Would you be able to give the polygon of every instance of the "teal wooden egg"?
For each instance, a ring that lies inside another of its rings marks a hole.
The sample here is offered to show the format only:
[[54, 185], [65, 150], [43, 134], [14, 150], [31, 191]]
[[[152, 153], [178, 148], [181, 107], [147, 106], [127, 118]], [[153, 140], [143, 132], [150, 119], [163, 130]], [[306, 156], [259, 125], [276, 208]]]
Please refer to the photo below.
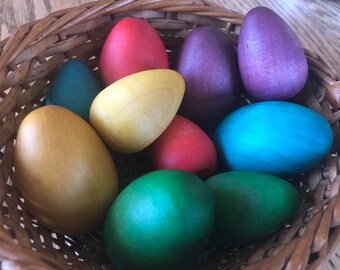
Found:
[[291, 177], [307, 171], [322, 160], [330, 150], [332, 144], [333, 136], [332, 130], [327, 120], [320, 115], [308, 108], [294, 103], [282, 101], [264, 101], [242, 107], [234, 111], [222, 120], [217, 129], [215, 135], [217, 147], [222, 159], [231, 170], [245, 170], [265, 172], [282, 177]]
[[211, 236], [214, 219], [213, 199], [207, 184], [196, 176], [187, 172], [175, 170], [158, 170], [144, 175], [132, 182], [120, 193], [108, 212], [104, 225], [104, 242], [108, 257], [116, 269], [126, 269], [131, 270], [138, 269], [160, 269], [164, 270], [183, 269], [195, 261], [205, 248]]
[[63, 64], [63, 65], [53, 80], [45, 101], [45, 105], [58, 105], [68, 109], [81, 117], [85, 120], [89, 122], [89, 113], [92, 102], [101, 89], [100, 84], [93, 72], [85, 63], [77, 60], [72, 60]]
[[293, 185], [287, 181], [275, 176], [259, 172], [231, 171], [215, 175], [206, 180], [214, 198], [215, 210], [215, 221], [213, 239], [219, 243], [229, 246], [238, 246], [263, 239], [279, 229], [294, 215], [300, 203], [300, 199], [299, 194]]
[[44, 101], [44, 105], [47, 106], [48, 105], [52, 105], [51, 101], [50, 100], [49, 96], [47, 96]]

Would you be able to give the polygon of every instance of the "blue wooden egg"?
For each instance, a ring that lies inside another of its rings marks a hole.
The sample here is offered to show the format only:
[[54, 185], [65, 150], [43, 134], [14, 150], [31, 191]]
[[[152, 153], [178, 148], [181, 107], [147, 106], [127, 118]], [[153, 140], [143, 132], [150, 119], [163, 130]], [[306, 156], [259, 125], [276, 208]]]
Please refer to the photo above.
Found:
[[58, 105], [66, 108], [80, 116], [85, 120], [89, 122], [89, 113], [92, 102], [101, 89], [100, 84], [90, 68], [83, 62], [76, 60], [72, 60], [65, 63], [52, 81], [51, 87], [45, 101], [45, 105]]
[[223, 119], [216, 131], [216, 144], [222, 158], [227, 166], [233, 170], [247, 170], [264, 172], [283, 177], [291, 177], [307, 171], [323, 159], [330, 150], [332, 144], [333, 136], [332, 130], [327, 120], [320, 115], [308, 108], [297, 104], [283, 101], [265, 101], [242, 107], [236, 110]]

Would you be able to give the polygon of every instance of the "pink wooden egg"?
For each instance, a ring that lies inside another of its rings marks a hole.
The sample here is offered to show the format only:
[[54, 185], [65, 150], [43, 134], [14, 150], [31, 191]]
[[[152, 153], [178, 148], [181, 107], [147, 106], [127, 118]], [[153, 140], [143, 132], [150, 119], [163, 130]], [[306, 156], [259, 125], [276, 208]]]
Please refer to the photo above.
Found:
[[200, 127], [188, 119], [177, 114], [175, 117], [167, 128], [157, 140], [150, 147], [151, 159], [155, 169], [173, 169], [185, 171], [193, 173], [204, 179], [214, 174], [217, 166], [217, 153], [214, 145], [212, 141]]
[[160, 37], [153, 27], [147, 22], [141, 19], [133, 18], [127, 18], [122, 20], [114, 26], [106, 40], [101, 53], [99, 67], [103, 81], [106, 86], [111, 84], [119, 79], [131, 74], [142, 71], [153, 69], [167, 69], [169, 66], [167, 53], [163, 43]]

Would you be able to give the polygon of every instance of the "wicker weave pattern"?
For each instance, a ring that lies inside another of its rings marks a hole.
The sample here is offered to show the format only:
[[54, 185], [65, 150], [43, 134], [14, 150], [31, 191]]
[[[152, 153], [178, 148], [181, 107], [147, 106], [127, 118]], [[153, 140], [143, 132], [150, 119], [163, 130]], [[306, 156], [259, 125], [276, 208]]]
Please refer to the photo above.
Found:
[[[242, 14], [211, 5], [206, 1], [193, 0], [189, 1], [125, 0], [121, 1], [103, 0], [74, 8], [55, 12], [43, 19], [23, 26], [13, 35], [0, 43], [0, 143], [1, 147], [0, 176], [0, 198], [1, 204], [0, 227], [0, 260], [2, 269], [61, 269], [69, 267], [76, 269], [111, 269], [104, 255], [100, 231], [77, 238], [72, 238], [52, 232], [39, 224], [29, 212], [16, 186], [13, 164], [13, 153], [16, 133], [23, 118], [34, 108], [41, 105], [56, 71], [66, 59], [76, 58], [84, 61], [96, 71], [98, 64], [98, 57], [105, 38], [115, 23], [122, 17], [131, 16], [144, 18], [159, 31], [169, 51], [170, 62], [173, 63], [180, 44], [191, 29], [200, 25], [212, 25], [222, 28], [236, 45], [238, 31], [242, 22]], [[325, 116], [332, 125], [335, 139], [332, 151], [323, 164], [317, 166], [305, 176], [294, 180], [304, 197], [304, 203], [295, 219], [278, 233], [260, 243], [232, 251], [211, 247], [192, 268], [197, 269], [238, 269], [245, 264], [250, 269], [317, 269], [321, 263], [334, 249], [340, 241], [340, 192], [339, 159], [337, 155], [339, 151], [340, 87], [339, 79], [315, 53], [306, 50], [310, 70], [314, 75], [309, 79], [306, 88], [296, 101], [302, 103]], [[117, 155], [117, 161], [122, 179], [133, 179], [141, 170], [143, 159], [137, 155], [132, 158]]]

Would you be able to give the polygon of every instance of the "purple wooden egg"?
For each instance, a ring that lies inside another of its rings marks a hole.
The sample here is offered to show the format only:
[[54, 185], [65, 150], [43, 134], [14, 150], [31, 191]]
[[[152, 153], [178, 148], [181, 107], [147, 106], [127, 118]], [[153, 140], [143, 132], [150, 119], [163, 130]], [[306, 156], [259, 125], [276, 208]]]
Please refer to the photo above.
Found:
[[191, 120], [204, 129], [213, 129], [224, 116], [238, 105], [241, 95], [242, 84], [239, 72], [236, 52], [225, 33], [217, 28], [208, 26], [203, 26], [195, 29], [187, 36], [181, 48], [177, 65], [177, 70], [184, 78], [186, 85], [186, 89], [179, 113]]
[[238, 49], [238, 59], [241, 77], [247, 92], [253, 97], [259, 100], [285, 100], [293, 97], [301, 91], [306, 82], [308, 74], [308, 67], [306, 57], [303, 49], [295, 33], [283, 19], [270, 9], [265, 7], [256, 7], [248, 12], [244, 19], [239, 38]]

